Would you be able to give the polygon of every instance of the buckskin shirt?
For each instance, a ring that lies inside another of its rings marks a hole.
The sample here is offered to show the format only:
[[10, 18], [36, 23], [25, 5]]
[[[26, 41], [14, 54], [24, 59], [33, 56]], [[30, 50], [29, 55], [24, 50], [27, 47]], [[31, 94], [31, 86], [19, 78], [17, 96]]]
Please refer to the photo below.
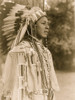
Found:
[[[53, 64], [52, 57], [50, 51], [45, 47], [43, 45], [36, 41], [35, 42], [37, 46], [37, 49], [35, 49], [35, 47], [32, 42], [26, 41], [22, 41], [19, 45], [14, 47], [8, 54], [5, 65], [3, 77], [3, 92], [7, 98], [7, 100], [9, 100], [10, 97], [11, 99], [12, 100], [50, 100], [51, 92], [50, 94], [51, 88], [54, 91], [58, 91], [59, 89], [59, 88], [56, 77]], [[38, 51], [39, 49], [39, 54], [37, 53]]]

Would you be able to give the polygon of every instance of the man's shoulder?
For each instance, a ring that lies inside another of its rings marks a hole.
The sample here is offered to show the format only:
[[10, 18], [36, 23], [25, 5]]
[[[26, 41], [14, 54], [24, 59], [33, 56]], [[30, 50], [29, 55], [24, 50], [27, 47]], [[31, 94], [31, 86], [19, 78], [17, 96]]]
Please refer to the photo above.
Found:
[[10, 53], [20, 53], [25, 52], [26, 49], [30, 49], [31, 47], [30, 43], [28, 42], [30, 41], [23, 41], [16, 46], [12, 48], [9, 52]]

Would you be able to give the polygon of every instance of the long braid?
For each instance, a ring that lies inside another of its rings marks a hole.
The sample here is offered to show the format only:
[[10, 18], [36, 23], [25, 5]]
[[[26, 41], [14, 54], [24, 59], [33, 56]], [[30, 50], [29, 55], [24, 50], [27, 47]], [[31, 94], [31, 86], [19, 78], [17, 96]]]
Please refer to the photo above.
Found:
[[40, 62], [42, 71], [41, 74], [43, 84], [42, 85], [43, 89], [46, 88], [47, 88], [47, 84], [46, 75], [44, 68], [44, 64], [43, 61], [42, 56], [37, 45], [35, 41], [34, 40], [34, 44], [33, 44], [38, 54], [38, 55]]

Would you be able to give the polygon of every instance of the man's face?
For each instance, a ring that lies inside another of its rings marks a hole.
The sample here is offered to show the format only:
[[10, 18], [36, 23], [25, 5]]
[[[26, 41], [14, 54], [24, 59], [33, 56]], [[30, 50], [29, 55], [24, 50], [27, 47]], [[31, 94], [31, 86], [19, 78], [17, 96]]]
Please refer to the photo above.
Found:
[[41, 38], [46, 38], [48, 36], [49, 30], [49, 23], [47, 17], [45, 17], [45, 16], [41, 18], [37, 21], [36, 26], [36, 32], [38, 37]]

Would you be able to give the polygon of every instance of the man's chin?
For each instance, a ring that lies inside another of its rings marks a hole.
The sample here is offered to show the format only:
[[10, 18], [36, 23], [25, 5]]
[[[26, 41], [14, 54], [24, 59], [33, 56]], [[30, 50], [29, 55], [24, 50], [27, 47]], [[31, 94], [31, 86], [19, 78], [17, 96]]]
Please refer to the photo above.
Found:
[[48, 35], [44, 35], [44, 36], [41, 37], [43, 38], [47, 38]]
[[38, 39], [40, 39], [47, 38], [48, 34], [44, 34], [42, 35], [38, 35]]

